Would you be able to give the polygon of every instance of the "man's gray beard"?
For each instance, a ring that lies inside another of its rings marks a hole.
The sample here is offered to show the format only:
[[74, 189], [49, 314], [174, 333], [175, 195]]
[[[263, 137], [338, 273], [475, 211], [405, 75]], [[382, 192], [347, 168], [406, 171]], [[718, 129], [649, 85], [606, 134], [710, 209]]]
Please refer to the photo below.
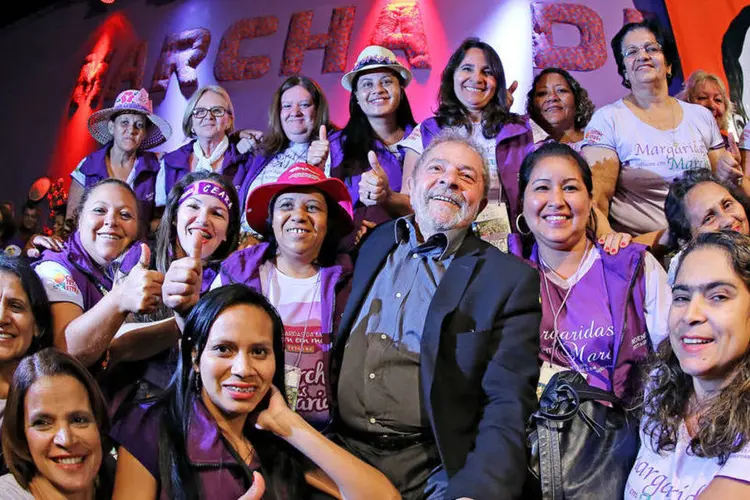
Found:
[[415, 220], [418, 226], [426, 228], [428, 227], [432, 228], [434, 232], [445, 232], [456, 228], [458, 224], [465, 220], [469, 220], [469, 225], [475, 220], [478, 214], [478, 208], [470, 219], [468, 217], [471, 213], [470, 208], [464, 203], [451, 219], [448, 223], [439, 224], [431, 218], [428, 207], [429, 203], [428, 194], [426, 194], [424, 199], [419, 203], [412, 206], [415, 214]]

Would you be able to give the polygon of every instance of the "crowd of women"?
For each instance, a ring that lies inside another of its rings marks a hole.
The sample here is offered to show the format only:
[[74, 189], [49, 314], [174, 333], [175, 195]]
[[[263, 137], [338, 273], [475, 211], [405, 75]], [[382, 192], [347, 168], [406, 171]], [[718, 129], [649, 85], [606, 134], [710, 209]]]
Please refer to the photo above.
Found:
[[169, 139], [172, 127], [153, 112], [146, 90], [126, 90], [111, 107], [92, 114], [88, 129], [104, 147], [85, 158], [73, 172], [68, 208], [76, 228], [62, 247], [51, 244], [35, 261], [0, 256], [0, 423], [2, 431], [0, 498], [399, 498], [386, 476], [324, 437], [337, 416], [331, 359], [337, 325], [346, 302], [360, 243], [379, 223], [410, 214], [411, 173], [422, 151], [445, 130], [462, 133], [476, 144], [490, 167], [485, 207], [474, 229], [486, 240], [519, 256], [538, 271], [541, 284], [540, 391], [557, 370], [576, 369], [592, 386], [609, 391], [641, 413], [641, 447], [623, 495], [627, 498], [672, 498], [675, 491], [701, 498], [750, 498], [750, 183], [745, 171], [750, 141], [736, 141], [727, 129], [731, 108], [723, 81], [702, 71], [690, 76], [680, 101], [667, 93], [677, 55], [673, 42], [651, 21], [625, 25], [611, 42], [626, 97], [596, 110], [586, 90], [565, 70], [549, 67], [538, 74], [527, 94], [527, 115], [512, 114], [503, 65], [494, 48], [475, 38], [466, 39], [451, 56], [442, 74], [436, 115], [417, 124], [406, 96], [412, 73], [385, 47], [366, 47], [341, 83], [350, 93], [349, 120], [341, 129], [331, 122], [326, 97], [315, 81], [301, 75], [285, 79], [272, 98], [267, 131], [235, 130], [235, 109], [226, 90], [214, 85], [198, 89], [188, 101], [181, 124], [187, 144], [160, 157], [148, 150]]

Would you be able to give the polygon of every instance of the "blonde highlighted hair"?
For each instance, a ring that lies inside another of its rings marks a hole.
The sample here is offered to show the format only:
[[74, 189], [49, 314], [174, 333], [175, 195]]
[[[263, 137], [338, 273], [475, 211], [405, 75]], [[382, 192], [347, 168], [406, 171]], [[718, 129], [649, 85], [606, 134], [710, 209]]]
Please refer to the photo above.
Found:
[[674, 97], [684, 101], [697, 104], [696, 99], [697, 90], [699, 85], [707, 81], [716, 84], [720, 92], [725, 104], [726, 110], [724, 114], [718, 121], [719, 127], [723, 130], [728, 130], [730, 118], [733, 113], [733, 107], [723, 80], [716, 75], [702, 70], [697, 70], [691, 74], [685, 83], [682, 91]]

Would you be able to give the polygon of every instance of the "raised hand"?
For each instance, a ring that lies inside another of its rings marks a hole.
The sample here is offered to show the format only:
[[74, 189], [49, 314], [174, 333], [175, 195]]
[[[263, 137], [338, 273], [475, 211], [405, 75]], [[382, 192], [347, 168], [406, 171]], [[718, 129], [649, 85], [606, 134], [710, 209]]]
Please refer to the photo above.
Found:
[[265, 482], [262, 476], [258, 471], [254, 471], [252, 477], [252, 484], [245, 494], [244, 494], [237, 500], [261, 500], [265, 492]]
[[260, 144], [263, 138], [263, 132], [258, 130], [250, 129], [242, 130], [238, 132], [239, 139], [237, 146], [238, 151], [242, 154], [249, 152], [253, 152]]
[[379, 163], [377, 156], [373, 151], [368, 151], [368, 159], [371, 169], [362, 175], [359, 185], [359, 198], [362, 203], [367, 206], [372, 206], [386, 202], [391, 193], [389, 183], [388, 176]]
[[310, 144], [307, 155], [307, 163], [322, 169], [324, 169], [330, 148], [330, 144], [327, 138], [327, 131], [325, 125], [321, 125], [319, 133], [319, 138]]
[[202, 286], [202, 275], [203, 269], [202, 256], [203, 237], [201, 231], [193, 231], [193, 237], [192, 246], [186, 250], [188, 255], [171, 263], [164, 278], [164, 285], [162, 289], [164, 304], [179, 314], [186, 315], [199, 299]]
[[725, 151], [716, 164], [716, 174], [719, 179], [724, 182], [730, 183], [735, 185], [739, 185], [743, 179], [744, 175], [740, 165], [730, 153]]
[[509, 109], [511, 108], [514, 102], [514, 98], [513, 94], [516, 90], [518, 87], [518, 81], [513, 81], [513, 82], [510, 86], [506, 91], [506, 95], [507, 107]]
[[270, 387], [271, 394], [268, 407], [259, 413], [256, 420], [255, 427], [259, 429], [269, 431], [282, 438], [287, 437], [291, 434], [291, 421], [299, 416], [290, 409], [280, 391], [274, 386]]
[[141, 243], [141, 252], [139, 261], [122, 281], [117, 284], [113, 290], [119, 294], [118, 304], [122, 313], [150, 313], [156, 310], [161, 300], [162, 288], [164, 281], [164, 275], [157, 271], [149, 270], [151, 251], [145, 243]]

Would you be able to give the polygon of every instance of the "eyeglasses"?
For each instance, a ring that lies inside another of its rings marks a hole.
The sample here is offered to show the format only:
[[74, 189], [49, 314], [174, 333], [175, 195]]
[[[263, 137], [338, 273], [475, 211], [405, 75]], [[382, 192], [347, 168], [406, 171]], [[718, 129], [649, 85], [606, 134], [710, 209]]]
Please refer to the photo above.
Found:
[[209, 109], [205, 108], [195, 108], [192, 112], [192, 116], [198, 119], [205, 118], [209, 112], [216, 118], [221, 117], [228, 113], [231, 115], [231, 112], [227, 109], [221, 106], [215, 106]]
[[635, 57], [639, 54], [641, 50], [645, 51], [648, 56], [652, 57], [658, 54], [662, 53], [662, 46], [656, 42], [651, 42], [653, 43], [648, 43], [642, 47], [636, 46], [629, 46], [624, 49], [622, 53], [624, 58], [631, 58]]

